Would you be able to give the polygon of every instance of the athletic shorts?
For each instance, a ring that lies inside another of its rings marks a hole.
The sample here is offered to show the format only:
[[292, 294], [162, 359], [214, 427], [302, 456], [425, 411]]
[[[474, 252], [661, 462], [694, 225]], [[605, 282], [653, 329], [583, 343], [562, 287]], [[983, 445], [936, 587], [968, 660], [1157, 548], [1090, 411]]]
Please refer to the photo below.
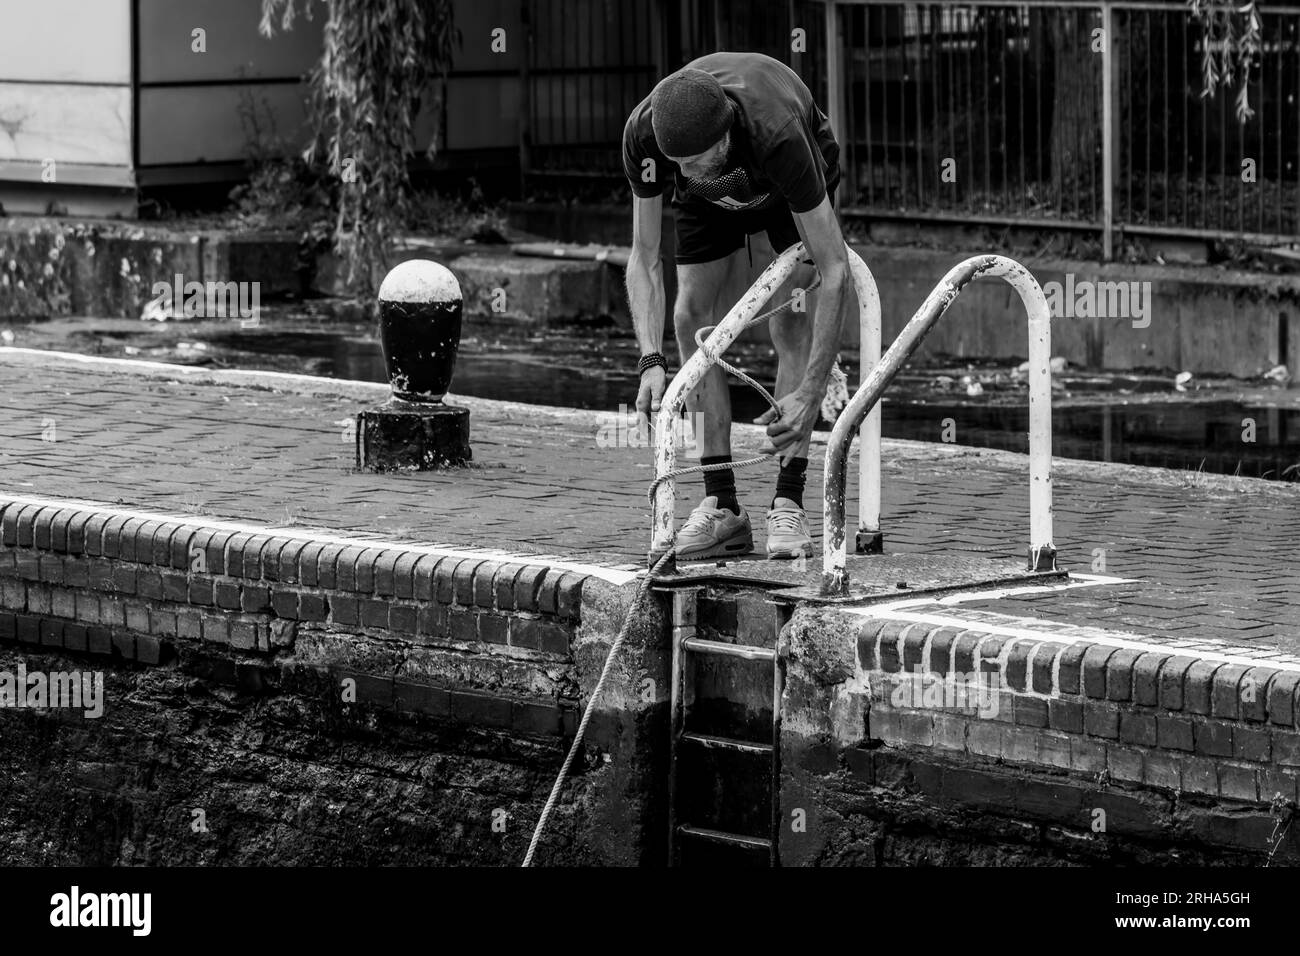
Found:
[[[674, 201], [676, 249], [674, 258], [677, 264], [696, 264], [720, 260], [746, 245], [748, 236], [765, 231], [774, 252], [778, 254], [800, 240], [793, 214], [784, 200], [778, 199], [766, 208], [758, 211], [729, 211], [698, 197], [688, 196], [683, 202]], [[832, 200], [840, 178], [836, 169], [827, 187]]]

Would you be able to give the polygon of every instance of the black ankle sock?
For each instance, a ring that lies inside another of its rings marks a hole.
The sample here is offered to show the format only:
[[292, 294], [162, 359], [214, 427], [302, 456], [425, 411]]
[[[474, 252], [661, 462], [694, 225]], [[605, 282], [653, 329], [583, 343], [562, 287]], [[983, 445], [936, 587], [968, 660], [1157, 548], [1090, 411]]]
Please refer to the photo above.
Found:
[[[737, 496], [734, 471], [729, 468], [704, 472], [705, 496], [716, 496], [719, 508], [729, 509], [735, 514], [739, 514], [740, 508]], [[729, 455], [721, 456], [702, 456], [699, 462], [703, 465], [730, 463], [733, 458]]]
[[773, 504], [776, 498], [786, 498], [791, 500], [799, 507], [803, 508], [803, 495], [806, 480], [807, 458], [794, 458], [786, 465], [782, 465], [780, 469]]

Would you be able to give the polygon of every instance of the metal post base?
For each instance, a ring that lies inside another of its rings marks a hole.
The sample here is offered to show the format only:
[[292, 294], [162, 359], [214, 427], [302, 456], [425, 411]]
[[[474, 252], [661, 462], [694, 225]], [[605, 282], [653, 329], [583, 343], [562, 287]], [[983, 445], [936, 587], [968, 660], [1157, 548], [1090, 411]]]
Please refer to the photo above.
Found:
[[1039, 549], [1029, 548], [1027, 555], [1027, 571], [1048, 571], [1057, 570], [1057, 550], [1049, 544]]
[[873, 531], [859, 530], [856, 534], [856, 541], [855, 552], [859, 554], [883, 554], [883, 532], [879, 530]]
[[359, 469], [377, 472], [401, 470], [428, 470], [467, 463], [472, 457], [469, 438], [469, 412], [467, 408], [436, 403], [413, 403], [394, 398], [379, 407], [359, 413], [356, 417], [356, 464]]
[[[675, 554], [668, 559], [658, 571], [658, 576], [670, 575], [678, 574], [677, 562], [677, 558]], [[647, 566], [648, 569], [653, 569], [666, 552], [652, 550], [648, 553]]]

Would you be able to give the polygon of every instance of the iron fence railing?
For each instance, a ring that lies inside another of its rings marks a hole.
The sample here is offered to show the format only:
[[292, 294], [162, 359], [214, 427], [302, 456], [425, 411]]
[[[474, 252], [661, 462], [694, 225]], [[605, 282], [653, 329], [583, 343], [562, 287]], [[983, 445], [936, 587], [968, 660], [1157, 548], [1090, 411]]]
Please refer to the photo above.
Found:
[[[1098, 18], [1096, 11], [1005, 6], [952, 6], [881, 3], [846, 6], [840, 11], [846, 92], [841, 136], [845, 150], [849, 204], [877, 213], [920, 211], [973, 218], [1099, 220], [1102, 214], [1101, 161], [1096, 110], [1101, 77], [1101, 59], [1088, 52], [1087, 39]], [[1081, 51], [1067, 60], [1058, 54], [1057, 75], [1068, 73], [1069, 89], [1054, 83], [1050, 35], [1058, 32], [1058, 46], [1078, 45]]]
[[931, 218], [1086, 229], [1100, 232], [1106, 259], [1125, 232], [1273, 242], [1291, 241], [1300, 228], [1300, 8], [1262, 8], [1262, 44], [1247, 91], [1256, 115], [1240, 123], [1235, 110], [1236, 84], [1202, 97], [1201, 62], [1204, 36], [1183, 2], [1065, 2], [985, 0], [925, 4], [880, 0], [831, 0], [836, 44], [844, 64], [844, 106], [837, 123], [848, 157], [848, 212], [878, 217]]
[[660, 77], [663, 18], [657, 4], [636, 0], [522, 0], [529, 43], [520, 78], [524, 130], [521, 139], [521, 163], [525, 175], [540, 172], [586, 176], [620, 173], [619, 147], [623, 125], [632, 109]]
[[[622, 175], [619, 146], [626, 117], [661, 77], [703, 54], [734, 48], [765, 53], [792, 65], [810, 84], [815, 94], [825, 95], [825, 73], [820, 52], [825, 49], [823, 4], [816, 0], [586, 0], [522, 0], [530, 48], [519, 78], [524, 119], [521, 155], [525, 176], [538, 174], [585, 177]], [[797, 52], [791, 33], [798, 25], [806, 32]]]
[[1234, 113], [1235, 85], [1203, 98], [1201, 74], [1203, 34], [1182, 0], [966, 0], [934, 3], [859, 0], [524, 0], [531, 49], [522, 76], [525, 132], [520, 145], [525, 175], [540, 173], [615, 177], [620, 173], [619, 144], [625, 117], [660, 77], [701, 54], [722, 48], [762, 51], [793, 65], [832, 119], [843, 148], [844, 182], [839, 201], [846, 215], [1064, 228], [1097, 234], [1107, 259], [1126, 233], [1283, 242], [1300, 233], [1300, 7], [1261, 7], [1262, 41], [1247, 90], [1255, 115], [1242, 124]]
[[1118, 94], [1115, 110], [1118, 119], [1116, 221], [1128, 227], [1201, 231], [1225, 236], [1255, 233], [1261, 237], [1294, 237], [1300, 224], [1300, 103], [1296, 102], [1300, 87], [1300, 9], [1262, 11], [1262, 48], [1254, 66], [1248, 92], [1255, 116], [1243, 124], [1237, 120], [1232, 90], [1221, 90], [1211, 98], [1200, 96], [1203, 38], [1184, 10], [1118, 6], [1114, 15], [1118, 43], [1114, 52]]

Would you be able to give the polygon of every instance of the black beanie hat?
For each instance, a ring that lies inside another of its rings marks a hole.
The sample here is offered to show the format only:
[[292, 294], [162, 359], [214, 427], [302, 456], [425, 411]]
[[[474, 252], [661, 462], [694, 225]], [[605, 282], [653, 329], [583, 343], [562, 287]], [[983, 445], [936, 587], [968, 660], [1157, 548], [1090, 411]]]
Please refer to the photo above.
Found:
[[663, 79], [651, 93], [651, 119], [656, 141], [661, 151], [668, 157], [690, 157], [704, 152], [721, 140], [733, 123], [732, 107], [719, 82], [713, 75], [698, 69], [684, 68]]

